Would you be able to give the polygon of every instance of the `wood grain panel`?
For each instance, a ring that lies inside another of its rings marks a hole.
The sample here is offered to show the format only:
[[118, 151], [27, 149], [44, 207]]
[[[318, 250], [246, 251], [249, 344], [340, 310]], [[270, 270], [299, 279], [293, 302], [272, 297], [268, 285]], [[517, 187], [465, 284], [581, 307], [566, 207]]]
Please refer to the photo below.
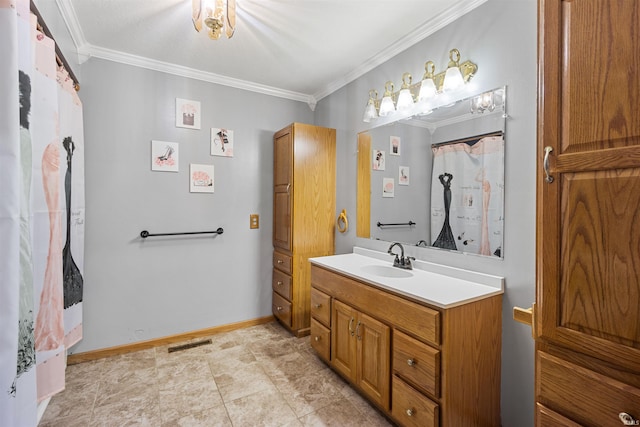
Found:
[[[393, 376], [392, 383], [392, 415], [402, 426], [419, 427], [436, 427], [440, 425], [439, 420], [439, 405], [427, 398], [395, 376]], [[458, 424], [461, 426], [470, 424]]]
[[536, 412], [535, 416], [536, 420], [536, 427], [581, 427], [580, 425], [570, 420], [538, 403], [536, 406]]
[[422, 343], [397, 330], [393, 330], [393, 354], [392, 361], [394, 373], [415, 387], [435, 398], [439, 398], [440, 394], [440, 351]]
[[311, 313], [312, 317], [316, 319], [323, 324], [329, 328], [331, 324], [331, 297], [325, 293], [321, 292], [314, 288], [311, 288]]
[[312, 317], [310, 327], [310, 338], [311, 346], [323, 360], [330, 363], [331, 335], [330, 330]]
[[357, 377], [356, 382], [366, 395], [382, 408], [388, 411], [390, 407], [390, 327], [363, 313], [358, 313], [356, 328], [357, 352]]
[[291, 303], [276, 293], [274, 291], [272, 294], [272, 311], [275, 317], [279, 320], [286, 326], [291, 329], [291, 317], [292, 307]]
[[332, 318], [331, 322], [332, 326], [331, 343], [331, 364], [334, 369], [352, 381], [356, 381], [356, 362], [357, 352], [355, 337], [355, 324], [357, 313], [352, 307], [339, 301], [334, 301], [332, 305]]
[[[443, 426], [500, 426], [501, 350], [502, 296], [500, 295], [446, 310], [443, 315], [442, 325], [443, 345], [441, 351], [441, 421]], [[473, 375], [469, 374], [466, 370], [473, 370]]]
[[312, 285], [339, 300], [347, 301], [355, 307], [412, 335], [437, 346], [440, 344], [440, 315], [438, 311], [378, 289], [373, 286], [360, 283], [352, 279], [314, 265], [311, 266]]
[[592, 427], [622, 425], [618, 416], [622, 411], [640, 419], [640, 389], [630, 386], [543, 352], [539, 351], [536, 354], [536, 396], [539, 403], [553, 410], [558, 412], [584, 426]]
[[283, 272], [273, 268], [272, 273], [272, 289], [288, 300], [292, 300], [291, 281], [291, 277]]
[[561, 69], [559, 75], [562, 82], [561, 100], [562, 120], [562, 152], [575, 152], [640, 144], [640, 81], [635, 70], [640, 69], [640, 3], [634, 0], [621, 1], [562, 1], [562, 36], [558, 39], [563, 40], [560, 57]]
[[367, 132], [359, 132], [357, 142], [358, 146], [357, 150], [357, 195], [356, 237], [370, 238], [370, 216], [371, 180], [370, 176], [372, 151], [371, 150], [371, 135]]
[[561, 304], [560, 325], [573, 330], [640, 349], [640, 244], [640, 169], [624, 169], [611, 171], [565, 174], [562, 192], [562, 209], [563, 223], [567, 225], [561, 244], [562, 258], [560, 292]]

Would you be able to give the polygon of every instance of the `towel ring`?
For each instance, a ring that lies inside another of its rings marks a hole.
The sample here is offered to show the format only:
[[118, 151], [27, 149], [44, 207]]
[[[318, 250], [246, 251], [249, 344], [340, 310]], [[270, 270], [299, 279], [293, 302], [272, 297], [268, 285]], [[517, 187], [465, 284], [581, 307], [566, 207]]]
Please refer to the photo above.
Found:
[[337, 219], [337, 225], [338, 229], [341, 233], [345, 233], [348, 229], [348, 220], [347, 216], [346, 211], [344, 208]]

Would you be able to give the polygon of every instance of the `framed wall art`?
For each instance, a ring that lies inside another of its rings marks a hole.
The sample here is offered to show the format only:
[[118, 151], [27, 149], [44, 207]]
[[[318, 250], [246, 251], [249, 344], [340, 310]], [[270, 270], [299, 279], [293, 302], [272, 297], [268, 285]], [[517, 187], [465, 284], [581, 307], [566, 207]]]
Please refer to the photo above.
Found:
[[190, 192], [197, 193], [214, 193], [214, 165], [198, 164], [190, 164]]
[[176, 98], [176, 127], [179, 127], [193, 129], [201, 129], [201, 104], [197, 101]]
[[179, 172], [179, 148], [178, 143], [154, 140], [152, 140], [151, 153], [151, 167], [152, 171]]

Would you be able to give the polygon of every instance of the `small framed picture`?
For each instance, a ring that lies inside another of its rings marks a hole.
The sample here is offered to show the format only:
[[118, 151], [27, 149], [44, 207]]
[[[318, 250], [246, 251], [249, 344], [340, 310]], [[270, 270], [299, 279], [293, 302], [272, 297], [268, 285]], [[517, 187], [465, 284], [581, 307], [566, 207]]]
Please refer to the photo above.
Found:
[[193, 129], [201, 129], [201, 104], [197, 101], [176, 98], [176, 127], [179, 127]]
[[153, 140], [151, 150], [151, 167], [152, 171], [179, 172], [179, 161], [178, 143]]
[[399, 172], [398, 185], [406, 185], [406, 186], [410, 185], [410, 168], [407, 166], [399, 166]]
[[390, 144], [389, 151], [390, 155], [400, 156], [401, 154], [401, 138], [398, 136], [390, 136]]
[[393, 178], [383, 178], [383, 197], [386, 198], [390, 198], [394, 197], [394, 191], [395, 183]]
[[222, 128], [211, 128], [211, 155], [229, 157], [233, 157], [234, 147], [234, 134], [233, 130], [226, 129]]
[[190, 192], [197, 193], [214, 193], [214, 165], [196, 164], [190, 164]]
[[374, 149], [373, 152], [373, 161], [372, 166], [373, 170], [385, 171], [385, 151]]

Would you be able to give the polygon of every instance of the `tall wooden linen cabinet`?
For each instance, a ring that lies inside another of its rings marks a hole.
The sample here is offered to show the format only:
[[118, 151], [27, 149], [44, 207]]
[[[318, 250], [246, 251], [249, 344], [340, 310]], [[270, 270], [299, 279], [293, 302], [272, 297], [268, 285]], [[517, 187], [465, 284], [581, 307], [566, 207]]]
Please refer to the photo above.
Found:
[[307, 258], [334, 254], [335, 193], [336, 189], [336, 130], [296, 122], [274, 134], [274, 178], [273, 247], [272, 308], [274, 316], [296, 336], [308, 335], [310, 326], [310, 264]]
[[640, 2], [632, 0], [539, 0], [539, 52], [537, 218], [537, 294], [532, 318], [536, 343], [536, 426], [607, 426], [640, 425]]

